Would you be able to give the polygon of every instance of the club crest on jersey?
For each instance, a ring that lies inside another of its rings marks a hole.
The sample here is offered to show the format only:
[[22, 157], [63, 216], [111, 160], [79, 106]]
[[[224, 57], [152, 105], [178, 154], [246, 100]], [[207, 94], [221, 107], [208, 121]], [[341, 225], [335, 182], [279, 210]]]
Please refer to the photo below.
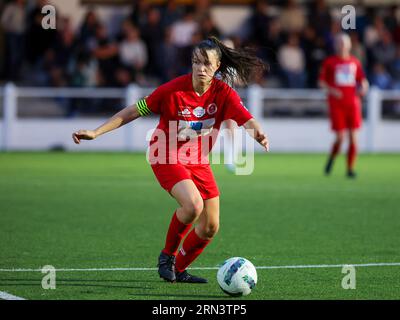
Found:
[[208, 105], [207, 109], [207, 113], [210, 115], [212, 115], [216, 113], [217, 111], [217, 105], [214, 103], [212, 103]]
[[198, 118], [200, 118], [204, 116], [206, 112], [204, 108], [200, 106], [196, 107], [193, 111], [193, 114]]
[[189, 117], [191, 116], [191, 113], [189, 109], [187, 108], [186, 108], [182, 111], [178, 111], [178, 116]]

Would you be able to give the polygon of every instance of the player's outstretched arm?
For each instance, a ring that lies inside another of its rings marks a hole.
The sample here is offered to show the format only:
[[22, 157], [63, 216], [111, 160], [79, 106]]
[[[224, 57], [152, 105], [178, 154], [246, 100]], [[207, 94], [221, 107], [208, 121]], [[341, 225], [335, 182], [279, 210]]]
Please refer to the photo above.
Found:
[[76, 144], [79, 144], [81, 140], [92, 140], [103, 134], [118, 128], [140, 117], [140, 115], [136, 104], [126, 107], [117, 113], [103, 124], [94, 130], [80, 130], [73, 133], [72, 136], [73, 139]]
[[243, 125], [246, 130], [249, 134], [252, 137], [261, 145], [265, 148], [268, 153], [269, 149], [269, 141], [267, 136], [262, 129], [260, 124], [253, 118], [244, 123]]

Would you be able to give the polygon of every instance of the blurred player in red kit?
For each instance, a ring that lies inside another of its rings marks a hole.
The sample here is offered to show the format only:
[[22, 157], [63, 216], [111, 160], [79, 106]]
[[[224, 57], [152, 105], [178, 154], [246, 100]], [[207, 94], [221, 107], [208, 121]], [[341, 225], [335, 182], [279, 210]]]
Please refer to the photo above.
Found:
[[343, 32], [335, 36], [335, 48], [336, 54], [326, 58], [322, 65], [319, 80], [319, 86], [327, 91], [331, 128], [335, 133], [336, 137], [330, 152], [325, 168], [325, 174], [330, 174], [335, 159], [347, 134], [349, 141], [347, 156], [347, 176], [354, 179], [356, 175], [354, 168], [357, 152], [357, 133], [362, 123], [362, 111], [360, 98], [367, 93], [369, 85], [362, 68], [360, 61], [350, 54], [351, 48], [351, 41], [349, 36]]

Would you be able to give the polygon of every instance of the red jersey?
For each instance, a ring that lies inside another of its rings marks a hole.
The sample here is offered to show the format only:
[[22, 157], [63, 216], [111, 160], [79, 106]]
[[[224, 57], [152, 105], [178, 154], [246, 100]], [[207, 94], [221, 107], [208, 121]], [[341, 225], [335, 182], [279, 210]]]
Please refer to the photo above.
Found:
[[137, 104], [141, 116], [153, 113], [160, 115], [160, 121], [152, 136], [148, 155], [150, 163], [174, 163], [191, 164], [208, 163], [207, 156], [215, 143], [221, 123], [225, 120], [232, 119], [240, 126], [252, 118], [236, 91], [220, 79], [213, 78], [211, 86], [200, 97], [194, 90], [192, 82], [192, 72], [174, 79], [158, 87], [147, 97], [141, 100]]
[[342, 98], [337, 98], [329, 94], [329, 103], [337, 103], [343, 105], [353, 104], [358, 98], [357, 93], [357, 87], [365, 77], [360, 61], [353, 56], [345, 59], [335, 55], [327, 58], [324, 61], [321, 69], [319, 79], [325, 81], [330, 86], [339, 89], [342, 93]]

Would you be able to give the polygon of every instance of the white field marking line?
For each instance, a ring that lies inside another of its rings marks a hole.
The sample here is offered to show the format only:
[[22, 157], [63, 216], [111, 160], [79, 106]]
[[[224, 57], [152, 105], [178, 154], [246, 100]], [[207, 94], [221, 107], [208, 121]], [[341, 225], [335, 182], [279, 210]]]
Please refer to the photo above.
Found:
[[[298, 265], [276, 266], [256, 266], [256, 269], [297, 269], [320, 268], [337, 268], [346, 266], [361, 267], [368, 267], [391, 266], [400, 266], [400, 262], [396, 262], [392, 263], [375, 263], [353, 264], [332, 264], [310, 265]], [[159, 269], [157, 268], [131, 267], [125, 268], [113, 268], [63, 268], [55, 269], [55, 271], [60, 272], [83, 272], [106, 271], [154, 271]], [[0, 269], [0, 272], [41, 272], [41, 269], [32, 269], [15, 268], [11, 269]], [[194, 270], [216, 270], [220, 267], [216, 266], [214, 267], [193, 267], [187, 269]]]
[[24, 298], [12, 295], [6, 292], [4, 292], [0, 291], [0, 299], [5, 300], [25, 300]]

